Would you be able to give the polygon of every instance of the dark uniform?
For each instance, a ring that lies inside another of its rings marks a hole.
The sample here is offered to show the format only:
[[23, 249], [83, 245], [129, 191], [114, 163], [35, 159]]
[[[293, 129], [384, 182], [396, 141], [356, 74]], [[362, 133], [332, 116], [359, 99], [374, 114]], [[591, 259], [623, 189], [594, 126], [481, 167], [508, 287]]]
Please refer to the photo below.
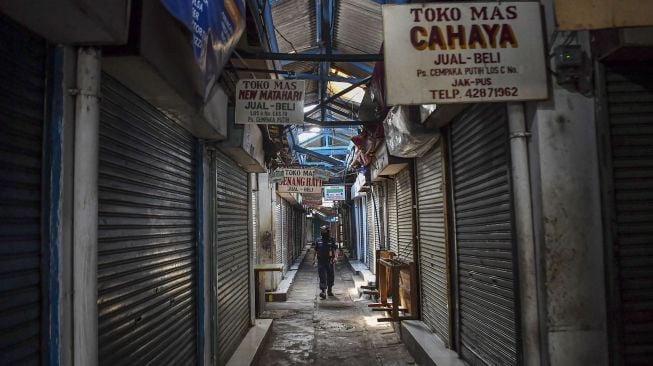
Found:
[[319, 288], [324, 292], [328, 287], [329, 294], [331, 293], [331, 289], [334, 283], [334, 276], [335, 278], [333, 259], [335, 258], [337, 247], [333, 238], [327, 236], [320, 238], [315, 242], [314, 246], [317, 256], [318, 272], [320, 280]]

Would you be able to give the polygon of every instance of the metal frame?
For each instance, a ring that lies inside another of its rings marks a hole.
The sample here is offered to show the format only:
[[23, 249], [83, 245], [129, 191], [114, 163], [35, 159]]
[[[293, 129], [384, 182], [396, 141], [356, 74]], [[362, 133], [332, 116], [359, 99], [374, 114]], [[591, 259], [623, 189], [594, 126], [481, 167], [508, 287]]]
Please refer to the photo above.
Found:
[[606, 86], [606, 65], [595, 60], [595, 118], [598, 147], [599, 171], [601, 194], [603, 233], [604, 241], [604, 256], [606, 303], [608, 335], [608, 352], [611, 364], [618, 366], [623, 365], [622, 351], [620, 346], [621, 335], [623, 331], [623, 322], [621, 317], [620, 286], [618, 275], [618, 270], [612, 244], [617, 234], [612, 153], [612, 148], [610, 132], [610, 121], [608, 113], [608, 98]]
[[[334, 27], [337, 4], [335, 0], [315, 0], [316, 25], [315, 41], [319, 46], [297, 53], [280, 53], [273, 22], [272, 7], [276, 2], [272, 0], [247, 0], [247, 4], [253, 11], [257, 29], [262, 42], [270, 52], [240, 52], [240, 57], [247, 59], [261, 59], [285, 62], [275, 62], [275, 70], [257, 70], [284, 76], [288, 78], [301, 78], [318, 81], [318, 96], [319, 104], [305, 114], [305, 122], [314, 125], [331, 128], [338, 128], [373, 124], [379, 121], [360, 121], [350, 114], [330, 105], [330, 104], [341, 105], [339, 98], [358, 87], [370, 81], [370, 77], [362, 79], [358, 78], [351, 78], [329, 75], [330, 66], [332, 62], [345, 62], [371, 75], [373, 68], [364, 62], [382, 61], [383, 54], [343, 54], [333, 48]], [[324, 162], [325, 166], [331, 165], [342, 168], [345, 164], [310, 148], [306, 149], [305, 143], [299, 144], [294, 134], [286, 132], [286, 137], [289, 142], [293, 154], [302, 165], [306, 163], [304, 155], [308, 155]], [[298, 73], [278, 69], [283, 65], [289, 64], [296, 61], [318, 62], [318, 74]], [[327, 96], [327, 84], [332, 81], [352, 83], [350, 87], [332, 96]], [[319, 118], [309, 118], [319, 111]], [[404, 3], [407, 1], [397, 1], [387, 2], [382, 3]], [[347, 147], [348, 154], [352, 147], [350, 143]], [[339, 149], [338, 154], [345, 155]]]
[[204, 267], [205, 263], [204, 232], [204, 156], [205, 146], [204, 142], [200, 140], [196, 140], [195, 194], [195, 207], [196, 213], [195, 220], [196, 242], [197, 280], [196, 286], [197, 298], [197, 313], [196, 317], [197, 325], [197, 361], [200, 366], [204, 365], [205, 341], [205, 331], [204, 327], [205, 313], [205, 286]]
[[453, 164], [451, 163], [453, 155], [451, 140], [451, 127], [446, 128], [447, 143], [445, 148], [447, 153], [444, 157], [446, 163], [446, 171], [448, 188], [447, 201], [451, 204], [451, 208], [447, 213], [447, 231], [450, 233], [448, 245], [452, 248], [450, 261], [451, 265], [448, 272], [452, 279], [450, 283], [452, 287], [450, 298], [452, 305], [452, 321], [450, 337], [450, 344], [454, 350], [460, 354], [461, 347], [460, 324], [460, 292], [459, 279], [457, 275], [458, 271], [458, 248], [456, 224], [455, 195], [455, 187], [453, 175]]

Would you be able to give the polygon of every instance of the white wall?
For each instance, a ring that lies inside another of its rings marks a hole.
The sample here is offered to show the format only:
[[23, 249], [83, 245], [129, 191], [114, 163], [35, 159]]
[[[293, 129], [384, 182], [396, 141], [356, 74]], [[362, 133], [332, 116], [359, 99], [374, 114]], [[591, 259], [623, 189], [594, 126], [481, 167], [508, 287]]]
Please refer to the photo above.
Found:
[[[538, 248], [542, 323], [545, 334], [542, 340], [544, 361], [550, 365], [608, 365], [603, 244], [599, 173], [595, 121], [594, 99], [552, 85], [551, 100], [544, 102], [530, 104], [527, 118], [532, 134], [530, 153], [536, 244]], [[545, 5], [550, 39], [553, 27], [552, 0], [547, 0]], [[589, 54], [589, 34], [581, 31], [578, 38]]]
[[[274, 239], [275, 235], [274, 218], [273, 214], [275, 201], [277, 197], [275, 185], [269, 183], [269, 177], [267, 173], [258, 173], [258, 215], [259, 219], [258, 238], [258, 252], [260, 263], [274, 263], [274, 255], [276, 249]], [[265, 282], [266, 290], [271, 291], [276, 290], [278, 284], [281, 279], [281, 272], [267, 272]]]
[[[261, 263], [272, 263], [274, 256], [274, 249], [273, 214], [273, 204], [272, 200], [274, 196], [274, 186], [269, 185], [268, 174], [266, 173], [258, 173], [258, 216], [259, 220], [258, 235], [258, 247], [257, 249]], [[269, 246], [266, 250], [267, 245], [265, 242], [266, 238], [271, 241]]]

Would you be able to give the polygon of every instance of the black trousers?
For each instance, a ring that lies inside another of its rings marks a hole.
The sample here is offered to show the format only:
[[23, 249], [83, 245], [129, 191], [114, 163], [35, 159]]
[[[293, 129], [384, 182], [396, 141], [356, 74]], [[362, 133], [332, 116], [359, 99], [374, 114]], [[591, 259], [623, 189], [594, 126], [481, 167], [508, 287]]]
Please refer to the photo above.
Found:
[[335, 275], [334, 270], [335, 265], [327, 262], [328, 263], [318, 263], [318, 271], [320, 282], [319, 286], [321, 290], [325, 290], [328, 288], [332, 287], [334, 283], [334, 279]]

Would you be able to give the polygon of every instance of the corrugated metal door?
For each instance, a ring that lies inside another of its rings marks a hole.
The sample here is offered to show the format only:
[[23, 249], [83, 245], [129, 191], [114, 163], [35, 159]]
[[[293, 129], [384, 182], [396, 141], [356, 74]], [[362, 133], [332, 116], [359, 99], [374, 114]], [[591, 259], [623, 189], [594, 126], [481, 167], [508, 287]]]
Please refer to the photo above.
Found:
[[389, 249], [396, 254], [398, 253], [398, 223], [397, 206], [396, 185], [396, 181], [393, 179], [388, 182], [388, 206], [387, 210], [388, 214], [388, 235]]
[[43, 278], [41, 253], [43, 249], [42, 224], [42, 170], [45, 80], [46, 76], [45, 67], [46, 45], [44, 41], [10, 23], [0, 16], [0, 42], [2, 49], [0, 56], [0, 182], [0, 332], [0, 363], [14, 364], [41, 364], [44, 323], [48, 317], [43, 314], [45, 308], [42, 304]]
[[452, 123], [450, 131], [453, 190], [455, 214], [455, 228], [457, 251], [459, 319], [461, 354], [464, 359], [475, 365], [516, 365], [519, 361], [519, 346], [516, 272], [514, 266], [515, 244], [513, 238], [513, 213], [511, 193], [508, 134], [506, 108], [504, 104], [477, 104], [471, 107]]
[[292, 205], [288, 205], [288, 214], [287, 218], [288, 226], [289, 230], [288, 231], [289, 249], [287, 254], [288, 258], [289, 268], [291, 267], [294, 261], [295, 243], [294, 212]]
[[287, 207], [287, 203], [284, 199], [281, 202], [281, 215], [282, 229], [281, 233], [282, 245], [282, 261], [284, 268], [284, 273], [289, 269], [288, 256], [288, 227], [287, 214], [288, 216]]
[[385, 187], [385, 183], [376, 186], [375, 191], [375, 217], [376, 227], [377, 243], [376, 249], [386, 249], [386, 236], [385, 229], [386, 231], [385, 215], [386, 206]]
[[216, 155], [217, 173], [216, 211], [217, 277], [218, 363], [224, 366], [234, 352], [247, 332], [250, 325], [249, 257], [248, 214], [248, 182], [247, 175], [234, 161], [218, 151]]
[[252, 190], [251, 193], [251, 210], [252, 218], [251, 216], [252, 232], [251, 230], [252, 236], [252, 255], [254, 264], [259, 264], [259, 257], [258, 259], [259, 254], [257, 249], [258, 247], [258, 201], [257, 203], [258, 195], [258, 191]]
[[612, 241], [613, 262], [616, 266], [618, 321], [620, 361], [625, 365], [650, 364], [653, 360], [653, 182], [653, 73], [648, 64], [644, 67], [630, 65], [622, 67], [614, 67], [606, 71], [609, 119], [612, 156], [612, 179], [614, 214]]
[[366, 262], [372, 273], [375, 273], [375, 264], [374, 259], [375, 255], [376, 241], [377, 236], [376, 233], [375, 216], [373, 193], [368, 193], [367, 200], [367, 239]]
[[422, 157], [416, 159], [417, 206], [419, 251], [419, 269], [420, 275], [422, 316], [424, 321], [443, 341], [447, 346], [449, 343], [449, 305], [448, 254], [446, 238], [445, 223], [444, 197], [446, 192], [443, 177], [443, 170], [441, 144], [437, 143], [435, 147]]
[[410, 170], [407, 167], [397, 174], [395, 178], [396, 182], [397, 210], [397, 231], [398, 253], [398, 258], [402, 259], [408, 262], [414, 261], [413, 218], [413, 199]]
[[195, 364], [197, 348], [196, 293], [196, 274], [197, 268], [195, 218], [195, 139], [186, 131], [149, 104], [107, 75], [103, 74], [100, 126], [99, 199], [98, 307], [99, 313], [99, 362], [106, 365], [131, 364]]
[[275, 263], [280, 264], [284, 263], [283, 262], [282, 237], [283, 226], [282, 223], [282, 199], [277, 195], [275, 202], [274, 220], [275, 252]]
[[360, 218], [360, 203], [361, 205], [360, 199], [354, 199], [354, 221], [353, 225], [354, 227], [356, 244], [354, 248], [355, 248], [355, 258], [361, 259], [360, 258], [362, 235], [362, 230], [361, 228], [362, 224]]

